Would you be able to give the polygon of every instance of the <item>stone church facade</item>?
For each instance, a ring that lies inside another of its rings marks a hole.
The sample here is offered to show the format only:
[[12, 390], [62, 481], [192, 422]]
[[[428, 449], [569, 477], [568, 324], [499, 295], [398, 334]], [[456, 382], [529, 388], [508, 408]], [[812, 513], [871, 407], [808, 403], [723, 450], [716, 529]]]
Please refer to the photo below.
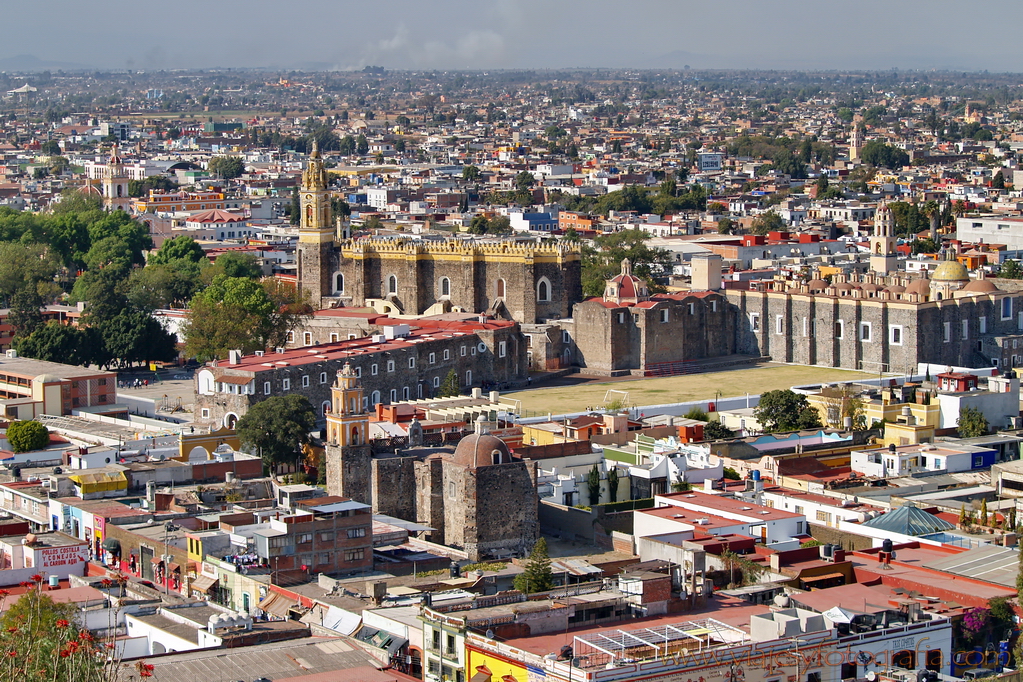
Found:
[[571, 315], [571, 306], [581, 300], [581, 253], [577, 246], [556, 242], [478, 241], [463, 239], [424, 240], [405, 238], [341, 240], [331, 214], [326, 172], [318, 150], [313, 149], [299, 189], [301, 215], [297, 253], [299, 287], [321, 307], [363, 307], [372, 305], [382, 312], [413, 315], [434, 314], [455, 311], [487, 314], [526, 323]]

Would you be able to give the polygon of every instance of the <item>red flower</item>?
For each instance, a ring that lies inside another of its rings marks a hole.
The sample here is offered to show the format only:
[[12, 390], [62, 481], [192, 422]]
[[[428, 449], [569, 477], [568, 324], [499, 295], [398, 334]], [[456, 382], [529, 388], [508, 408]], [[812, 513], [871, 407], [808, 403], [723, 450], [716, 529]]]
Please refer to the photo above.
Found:
[[11, 626], [7, 628], [7, 632], [12, 633], [14, 633], [18, 632], [18, 628], [14, 626]]
[[0, 597], [6, 597], [10, 595], [9, 591], [5, 589], [0, 589]]
[[56, 621], [56, 626], [59, 628], [67, 628], [69, 625], [69, 621], [68, 621], [64, 619], [60, 619]]
[[17, 657], [18, 655], [17, 651], [15, 650], [11, 650], [7, 652], [7, 656], [11, 658]]
[[64, 658], [68, 657], [71, 653], [71, 651], [67, 649], [64, 649], [59, 652], [60, 656]]
[[105, 578], [100, 581], [102, 586], [107, 587], [111, 586], [113, 583], [110, 579], [106, 578]]
[[37, 583], [41, 583], [43, 580], [43, 576], [40, 574], [34, 574], [31, 576], [31, 580]]
[[88, 632], [84, 631], [79, 634], [79, 639], [90, 642], [94, 640], [93, 636]]

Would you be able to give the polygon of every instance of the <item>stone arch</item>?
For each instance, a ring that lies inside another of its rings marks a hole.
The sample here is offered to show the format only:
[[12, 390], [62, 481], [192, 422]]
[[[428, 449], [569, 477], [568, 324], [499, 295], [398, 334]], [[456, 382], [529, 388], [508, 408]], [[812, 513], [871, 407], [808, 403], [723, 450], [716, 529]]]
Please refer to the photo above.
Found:
[[551, 285], [549, 280], [545, 277], [541, 277], [537, 284], [536, 297], [538, 302], [547, 302], [551, 300]]
[[321, 415], [324, 416], [328, 415], [331, 411], [331, 402], [328, 400], [326, 400], [321, 402]]
[[360, 433], [359, 428], [356, 424], [351, 427], [351, 434], [350, 445], [360, 445]]
[[233, 430], [236, 426], [239, 416], [232, 412], [227, 412], [229, 413], [225, 414], [223, 422], [225, 427]]
[[210, 458], [210, 451], [206, 448], [202, 446], [194, 446], [188, 453], [187, 457], [188, 461], [206, 460]]
[[344, 293], [345, 278], [343, 273], [337, 272], [339, 273], [335, 273], [333, 280], [335, 293]]
[[501, 278], [495, 281], [495, 298], [505, 298], [506, 294], [506, 284], [505, 279]]

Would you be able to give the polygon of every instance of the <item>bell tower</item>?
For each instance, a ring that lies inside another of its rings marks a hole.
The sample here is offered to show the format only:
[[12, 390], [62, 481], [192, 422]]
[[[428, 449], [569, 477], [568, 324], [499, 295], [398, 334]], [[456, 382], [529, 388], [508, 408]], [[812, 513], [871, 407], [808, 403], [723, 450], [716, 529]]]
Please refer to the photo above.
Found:
[[880, 203], [877, 208], [874, 221], [874, 233], [869, 240], [870, 246], [870, 271], [883, 275], [892, 274], [898, 270], [898, 257], [896, 249], [896, 241], [894, 235], [894, 218], [890, 209], [886, 203]]
[[338, 373], [336, 381], [331, 388], [331, 402], [329, 411], [326, 415], [327, 442], [325, 447], [326, 475], [328, 494], [348, 497], [367, 504], [373, 503], [370, 482], [372, 451], [368, 441], [369, 416], [363, 408], [363, 390], [358, 376], [350, 364], [346, 363]]
[[111, 155], [106, 166], [103, 171], [102, 184], [103, 205], [106, 210], [127, 210], [130, 203], [128, 186], [129, 179], [125, 172], [118, 145], [115, 143], [112, 148]]
[[332, 294], [330, 264], [335, 245], [335, 228], [332, 221], [330, 199], [327, 187], [327, 173], [315, 140], [304, 173], [299, 190], [301, 211], [297, 252], [299, 290], [308, 292], [314, 306], [321, 306], [323, 298]]

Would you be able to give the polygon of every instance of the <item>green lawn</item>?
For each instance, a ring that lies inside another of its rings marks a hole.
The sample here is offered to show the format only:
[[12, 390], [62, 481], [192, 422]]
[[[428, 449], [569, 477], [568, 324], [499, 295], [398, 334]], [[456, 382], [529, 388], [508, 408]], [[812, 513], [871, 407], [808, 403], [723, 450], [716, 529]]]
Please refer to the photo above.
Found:
[[716, 395], [721, 398], [744, 396], [748, 393], [756, 395], [770, 390], [787, 389], [794, 385], [876, 378], [877, 374], [821, 367], [770, 365], [717, 372], [682, 376], [593, 383], [526, 390], [505, 394], [511, 398], [520, 400], [523, 412], [562, 414], [599, 406], [603, 403], [607, 390], [627, 391], [629, 404], [638, 406], [715, 399]]

